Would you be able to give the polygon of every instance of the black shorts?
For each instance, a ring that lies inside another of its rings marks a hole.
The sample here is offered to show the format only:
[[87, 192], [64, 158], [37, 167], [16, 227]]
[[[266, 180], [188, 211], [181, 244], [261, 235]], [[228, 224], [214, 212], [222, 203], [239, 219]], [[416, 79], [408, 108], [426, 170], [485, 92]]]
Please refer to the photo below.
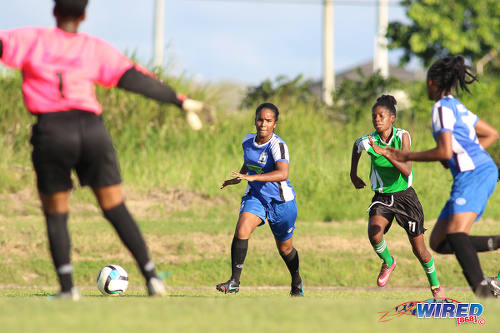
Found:
[[406, 231], [409, 236], [414, 237], [424, 233], [426, 229], [424, 227], [424, 216], [422, 207], [417, 195], [413, 188], [409, 187], [407, 190], [394, 193], [378, 193], [377, 191], [372, 199], [372, 203], [370, 206], [369, 216], [371, 217], [377, 215], [386, 218], [389, 222], [384, 232], [385, 233], [389, 230], [395, 217], [398, 224]]
[[110, 137], [102, 121], [101, 117], [91, 112], [76, 110], [57, 112], [39, 115], [37, 123], [32, 127], [32, 136], [30, 141], [33, 146], [32, 159], [37, 178], [37, 187], [41, 193], [48, 194], [71, 189], [73, 185], [71, 178], [71, 169], [75, 170], [82, 186], [90, 185], [93, 189], [121, 183], [121, 179], [115, 150]]

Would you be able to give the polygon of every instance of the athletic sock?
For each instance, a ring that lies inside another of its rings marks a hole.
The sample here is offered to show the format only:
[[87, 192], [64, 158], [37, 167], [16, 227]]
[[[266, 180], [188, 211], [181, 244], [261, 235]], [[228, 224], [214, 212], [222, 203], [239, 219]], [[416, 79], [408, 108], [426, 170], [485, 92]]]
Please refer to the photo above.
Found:
[[231, 279], [239, 283], [242, 270], [245, 258], [247, 253], [248, 247], [248, 239], [240, 239], [235, 236], [233, 239], [231, 247], [231, 256], [232, 274]]
[[388, 249], [384, 237], [381, 242], [373, 247], [378, 256], [389, 266], [393, 265], [393, 259]]
[[287, 255], [285, 255], [281, 253], [280, 254], [284, 261], [291, 275], [292, 281], [292, 286], [299, 286], [302, 281], [302, 280], [299, 273], [299, 257], [298, 253], [294, 247], [291, 252]]
[[60, 214], [53, 214], [45, 213], [46, 222], [50, 251], [60, 284], [62, 292], [68, 292], [73, 288], [72, 273], [73, 268], [70, 259], [70, 238], [67, 225], [68, 213]]
[[[500, 235], [495, 235], [491, 236], [468, 236], [471, 242], [477, 252], [485, 252], [497, 250], [500, 246]], [[453, 253], [453, 252], [448, 241], [444, 240], [438, 245], [437, 252], [443, 254], [449, 254]]]
[[452, 233], [447, 235], [447, 239], [454, 252], [456, 257], [471, 288], [474, 291], [484, 278], [477, 253], [469, 237], [466, 233]]
[[422, 266], [423, 267], [431, 287], [436, 287], [440, 286], [440, 283], [437, 277], [437, 275], [435, 267], [433, 258], [431, 257], [430, 261], [426, 263], [423, 263]]
[[137, 225], [127, 209], [123, 201], [120, 205], [108, 210], [103, 210], [103, 213], [106, 219], [112, 224], [123, 243], [129, 250], [135, 259], [143, 275], [148, 282], [152, 277], [156, 277], [155, 264], [150, 260], [145, 242]]

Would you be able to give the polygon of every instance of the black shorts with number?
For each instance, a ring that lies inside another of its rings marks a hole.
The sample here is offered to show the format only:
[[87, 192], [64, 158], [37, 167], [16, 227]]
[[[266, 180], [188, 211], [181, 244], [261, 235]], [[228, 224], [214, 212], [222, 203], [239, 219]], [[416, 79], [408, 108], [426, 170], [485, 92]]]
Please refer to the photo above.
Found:
[[408, 189], [399, 192], [391, 193], [380, 193], [376, 192], [373, 198], [370, 207], [369, 216], [371, 217], [377, 215], [386, 218], [389, 222], [383, 233], [387, 233], [390, 228], [395, 217], [398, 224], [406, 231], [408, 235], [414, 237], [424, 233], [426, 229], [424, 227], [424, 216], [422, 207], [417, 195], [413, 188], [409, 187]]
[[93, 189], [121, 183], [121, 179], [115, 150], [107, 130], [104, 125], [100, 116], [90, 112], [78, 110], [72, 110], [38, 115], [38, 120], [32, 129], [31, 143], [33, 146], [32, 159], [37, 178], [37, 185], [40, 192], [46, 194], [69, 190], [73, 187], [71, 176], [71, 169], [75, 170], [82, 186], [90, 185]]

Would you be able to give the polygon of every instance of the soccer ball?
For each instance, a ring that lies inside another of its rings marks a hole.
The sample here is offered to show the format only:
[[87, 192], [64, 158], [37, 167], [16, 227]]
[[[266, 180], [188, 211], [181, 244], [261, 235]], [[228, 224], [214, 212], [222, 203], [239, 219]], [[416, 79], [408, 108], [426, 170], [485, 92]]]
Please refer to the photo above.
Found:
[[128, 286], [128, 274], [121, 266], [117, 265], [109, 265], [102, 268], [99, 273], [97, 279], [97, 285], [102, 294], [106, 295], [110, 295], [114, 296], [123, 294], [126, 290]]

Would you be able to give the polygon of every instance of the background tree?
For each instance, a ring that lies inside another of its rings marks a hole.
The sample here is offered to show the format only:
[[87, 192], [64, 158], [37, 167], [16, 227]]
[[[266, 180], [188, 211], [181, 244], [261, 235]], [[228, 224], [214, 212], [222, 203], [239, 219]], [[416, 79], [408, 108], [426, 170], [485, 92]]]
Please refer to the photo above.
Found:
[[391, 22], [388, 29], [389, 47], [393, 49], [400, 48], [404, 49], [404, 54], [400, 60], [403, 64], [408, 62], [414, 56], [422, 60], [427, 67], [436, 58], [450, 55], [461, 54], [469, 58], [474, 62], [481, 58], [490, 51], [500, 49], [500, 0], [402, 0], [402, 5], [406, 7], [409, 24], [398, 22]]

